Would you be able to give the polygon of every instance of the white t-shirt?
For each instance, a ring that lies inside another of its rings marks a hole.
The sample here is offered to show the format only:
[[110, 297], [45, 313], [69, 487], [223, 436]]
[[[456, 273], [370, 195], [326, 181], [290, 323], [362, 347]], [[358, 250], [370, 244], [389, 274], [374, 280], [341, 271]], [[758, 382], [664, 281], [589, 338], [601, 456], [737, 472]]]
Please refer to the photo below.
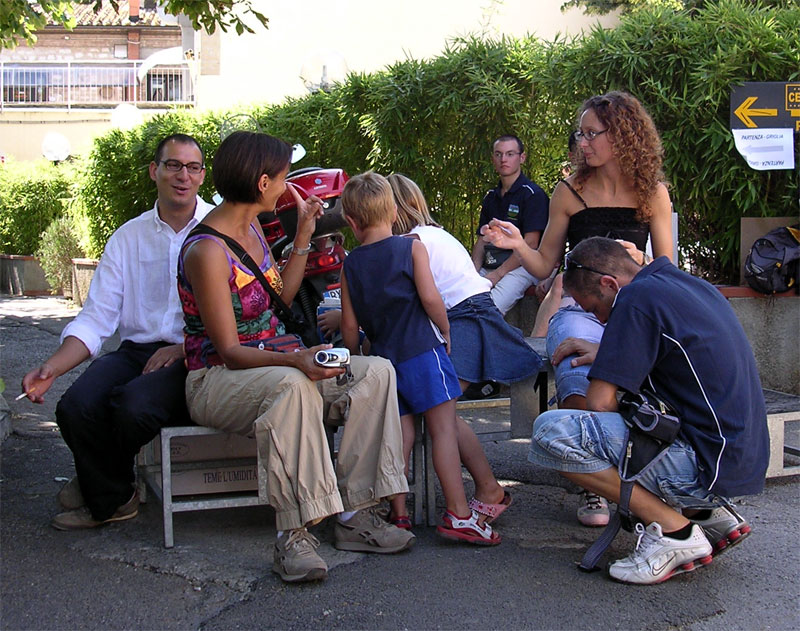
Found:
[[213, 208], [198, 196], [194, 216], [178, 234], [158, 216], [157, 206], [128, 221], [111, 236], [97, 267], [83, 309], [63, 330], [60, 341], [71, 335], [81, 340], [93, 356], [98, 353], [103, 342], [119, 328], [120, 339], [140, 343], [163, 341], [175, 344], [183, 342], [183, 313], [178, 295], [176, 278], [178, 256], [187, 233]]
[[482, 293], [489, 292], [492, 288], [491, 281], [483, 277], [476, 271], [471, 256], [460, 242], [443, 229], [433, 226], [417, 226], [411, 230], [409, 234], [416, 234], [425, 246], [430, 260], [430, 265], [435, 284], [441, 295], [446, 308], [449, 309], [470, 297]]

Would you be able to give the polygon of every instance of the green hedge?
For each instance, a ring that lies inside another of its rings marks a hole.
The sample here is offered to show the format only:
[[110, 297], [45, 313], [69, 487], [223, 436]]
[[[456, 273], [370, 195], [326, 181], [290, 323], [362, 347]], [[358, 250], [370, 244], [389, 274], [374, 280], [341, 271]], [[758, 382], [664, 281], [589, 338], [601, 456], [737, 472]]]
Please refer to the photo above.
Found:
[[49, 162], [42, 160], [31, 163], [8, 162], [0, 165], [0, 252], [8, 254], [31, 255], [37, 250], [40, 244], [40, 235], [52, 221], [63, 214], [74, 194], [73, 185], [77, 178], [75, 168], [67, 163], [56, 166]]
[[[742, 0], [724, 0], [692, 13], [658, 9], [638, 11], [625, 17], [615, 30], [596, 29], [582, 37], [543, 42], [534, 38], [483, 40], [473, 37], [457, 40], [439, 57], [429, 60], [407, 60], [370, 74], [355, 74], [335, 90], [250, 111], [262, 130], [305, 145], [309, 154], [300, 165], [341, 166], [352, 174], [371, 168], [386, 173], [399, 170], [419, 182], [441, 222], [471, 248], [483, 192], [496, 181], [489, 158], [491, 139], [501, 133], [516, 132], [528, 146], [527, 174], [547, 191], [556, 184], [567, 138], [582, 99], [613, 89], [629, 90], [646, 104], [663, 136], [672, 198], [679, 213], [683, 261], [711, 280], [734, 282], [738, 275], [739, 217], [797, 214], [797, 180], [791, 171], [756, 172], [736, 153], [728, 124], [731, 86], [746, 81], [790, 81], [800, 79], [800, 9], [765, 8]], [[92, 225], [92, 254], [99, 252], [114, 228], [152, 205], [155, 190], [146, 170], [158, 139], [175, 130], [195, 134], [211, 157], [236, 113], [192, 113], [178, 111], [157, 117], [129, 133], [113, 132], [95, 142], [81, 194]], [[200, 194], [210, 200], [212, 188], [210, 169]]]

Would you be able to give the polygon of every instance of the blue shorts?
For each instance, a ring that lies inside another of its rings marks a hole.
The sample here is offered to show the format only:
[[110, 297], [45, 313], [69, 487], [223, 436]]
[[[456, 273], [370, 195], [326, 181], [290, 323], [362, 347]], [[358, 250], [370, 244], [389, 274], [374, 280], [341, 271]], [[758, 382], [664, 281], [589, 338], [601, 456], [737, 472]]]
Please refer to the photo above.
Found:
[[398, 397], [400, 415], [420, 414], [444, 402], [458, 398], [462, 393], [452, 364], [446, 352], [444, 344], [433, 349], [420, 354], [396, 365]]
[[[546, 340], [548, 357], [552, 357], [555, 350], [562, 341], [568, 337], [580, 338], [595, 343], [599, 343], [605, 327], [594, 315], [586, 312], [577, 305], [559, 309], [550, 320]], [[554, 368], [557, 399], [560, 402], [570, 395], [576, 395], [585, 396], [589, 385], [588, 375], [591, 365], [572, 367], [570, 361], [578, 356], [574, 354], [562, 359]]]
[[[619, 414], [610, 412], [604, 413], [575, 410], [552, 410], [541, 415], [535, 420], [528, 460], [537, 465], [563, 472], [582, 473], [595, 473], [618, 465], [625, 441], [627, 427]], [[687, 443], [678, 438], [669, 448], [664, 456], [636, 482], [674, 508], [706, 509], [729, 501], [704, 488], [698, 481], [698, 468], [694, 449]]]

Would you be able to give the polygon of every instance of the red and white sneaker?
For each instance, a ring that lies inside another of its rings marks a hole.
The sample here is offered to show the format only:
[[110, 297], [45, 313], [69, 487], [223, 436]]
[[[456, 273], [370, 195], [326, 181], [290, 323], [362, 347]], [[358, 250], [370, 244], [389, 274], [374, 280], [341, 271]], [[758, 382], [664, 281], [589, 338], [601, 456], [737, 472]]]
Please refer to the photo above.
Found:
[[437, 534], [447, 539], [479, 545], [494, 546], [501, 542], [501, 536], [487, 523], [480, 524], [477, 511], [472, 510], [470, 516], [465, 518], [458, 517], [448, 510], [444, 514], [441, 525], [437, 525]]
[[693, 523], [698, 525], [702, 528], [713, 548], [712, 556], [717, 556], [731, 547], [739, 543], [751, 533], [751, 527], [731, 506], [721, 506], [712, 510], [708, 518], [703, 520], [689, 519]]
[[712, 548], [703, 531], [699, 526], [693, 524], [690, 537], [685, 540], [679, 540], [663, 535], [661, 527], [657, 522], [653, 522], [645, 528], [641, 522], [636, 524], [635, 531], [639, 536], [635, 549], [629, 556], [609, 564], [608, 571], [611, 578], [620, 582], [644, 585], [660, 583], [678, 574], [695, 570], [712, 562]]

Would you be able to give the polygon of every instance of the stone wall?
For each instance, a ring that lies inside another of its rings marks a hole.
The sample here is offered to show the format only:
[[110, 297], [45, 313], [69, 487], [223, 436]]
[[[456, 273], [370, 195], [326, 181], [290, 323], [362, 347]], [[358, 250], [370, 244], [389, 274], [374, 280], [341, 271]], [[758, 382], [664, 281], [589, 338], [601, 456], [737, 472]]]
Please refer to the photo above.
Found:
[[[19, 46], [12, 50], [0, 50], [0, 60], [8, 62], [19, 61], [47, 61], [63, 63], [69, 61], [102, 61], [115, 59], [115, 46], [121, 46], [127, 51], [129, 29], [121, 28], [92, 28], [94, 29], [69, 32], [60, 28], [37, 33], [37, 42], [35, 47]], [[140, 41], [138, 58], [131, 55], [130, 59], [144, 59], [153, 53], [163, 49], [181, 45], [181, 30], [176, 26], [142, 29], [136, 29], [140, 34]], [[117, 57], [118, 60], [128, 58], [126, 53], [126, 57]]]

